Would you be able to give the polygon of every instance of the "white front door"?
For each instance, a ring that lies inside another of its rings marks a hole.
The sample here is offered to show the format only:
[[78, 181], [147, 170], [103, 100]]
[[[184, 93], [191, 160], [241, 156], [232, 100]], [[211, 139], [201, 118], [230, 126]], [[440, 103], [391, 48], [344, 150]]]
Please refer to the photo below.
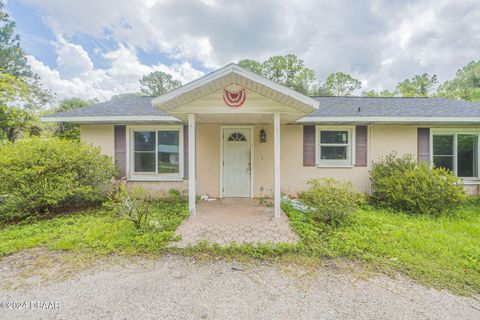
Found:
[[223, 128], [223, 197], [251, 197], [251, 132], [250, 128]]

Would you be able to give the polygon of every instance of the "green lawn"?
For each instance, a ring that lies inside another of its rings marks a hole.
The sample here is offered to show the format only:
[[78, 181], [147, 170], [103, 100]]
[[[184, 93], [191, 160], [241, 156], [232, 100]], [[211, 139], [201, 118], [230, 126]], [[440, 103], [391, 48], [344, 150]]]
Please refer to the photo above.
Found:
[[159, 253], [164, 250], [168, 242], [172, 239], [175, 229], [187, 215], [186, 203], [158, 202], [152, 204], [148, 221], [159, 221], [156, 226], [149, 227], [144, 230], [136, 230], [132, 222], [118, 218], [110, 211], [104, 208], [94, 209], [54, 219], [16, 225], [7, 226], [0, 229], [0, 256], [6, 255], [32, 247], [45, 246], [51, 249], [66, 250], [79, 250], [96, 254], [121, 253], [119, 254]]
[[[184, 250], [185, 254], [207, 253], [216, 256], [240, 256], [260, 258], [284, 256], [288, 259], [307, 258], [314, 261], [318, 261], [325, 257], [334, 258], [347, 258], [360, 261], [367, 267], [379, 271], [398, 271], [426, 285], [448, 289], [457, 293], [468, 294], [480, 292], [480, 204], [462, 207], [456, 214], [446, 217], [411, 216], [368, 207], [362, 209], [352, 217], [350, 222], [339, 228], [330, 228], [312, 221], [304, 214], [285, 205], [284, 208], [301, 240], [300, 244], [274, 246], [266, 244], [257, 246], [249, 245], [233, 245], [226, 247], [200, 245]], [[95, 254], [158, 254], [165, 251], [167, 243], [172, 239], [175, 229], [187, 215], [186, 203], [164, 202], [159, 201], [152, 205], [149, 221], [159, 221], [156, 228], [148, 227], [144, 230], [136, 230], [131, 222], [118, 218], [110, 211], [104, 208], [94, 209], [47, 220], [0, 227], [0, 257], [29, 248], [43, 246], [53, 249], [78, 251]]]
[[414, 216], [386, 211], [368, 207], [361, 210], [351, 218], [351, 222], [343, 227], [332, 229], [313, 223], [302, 213], [287, 207], [285, 210], [292, 221], [292, 225], [302, 239], [305, 253], [318, 256], [339, 257], [346, 257], [365, 262], [365, 265], [384, 271], [392, 270], [399, 271], [424, 284], [436, 287], [449, 289], [455, 292], [464, 294], [480, 292], [480, 205], [471, 205], [461, 208], [455, 215], [440, 217]]

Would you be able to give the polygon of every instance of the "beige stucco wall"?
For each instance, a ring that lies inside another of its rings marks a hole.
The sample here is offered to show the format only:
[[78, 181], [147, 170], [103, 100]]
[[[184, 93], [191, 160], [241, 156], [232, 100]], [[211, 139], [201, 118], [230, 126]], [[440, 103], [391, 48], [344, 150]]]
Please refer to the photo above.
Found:
[[[369, 167], [330, 168], [318, 167], [303, 167], [303, 127], [299, 125], [281, 125], [281, 188], [283, 193], [294, 194], [307, 188], [307, 181], [314, 178], [330, 177], [341, 180], [349, 180], [360, 191], [369, 192]], [[197, 124], [197, 191], [199, 195], [207, 194], [211, 197], [220, 197], [220, 124]], [[369, 127], [368, 147], [369, 163], [393, 151], [400, 155], [407, 153], [416, 154], [417, 150], [417, 128], [413, 126], [375, 125]], [[273, 161], [273, 125], [254, 125], [253, 156], [253, 192], [255, 197], [271, 197], [273, 193]], [[114, 158], [114, 140], [113, 125], [81, 125], [80, 130], [82, 140], [101, 148], [102, 152]], [[152, 181], [130, 182], [131, 185], [140, 185], [156, 194], [164, 193], [172, 188], [180, 190], [187, 190], [189, 184], [185, 181]], [[267, 135], [267, 143], [260, 143], [259, 136], [261, 128], [265, 130]]]
[[369, 127], [369, 131], [370, 139], [369, 144], [370, 154], [369, 161], [376, 161], [380, 158], [394, 151], [400, 156], [408, 153], [416, 156], [417, 152], [417, 126], [397, 125], [373, 125]]
[[[370, 183], [369, 180], [369, 167], [345, 167], [341, 168], [311, 167], [303, 167], [303, 127], [298, 125], [289, 125], [281, 127], [281, 177], [282, 191], [290, 194], [294, 194], [307, 188], [306, 182], [313, 178], [321, 178], [330, 177], [339, 180], [349, 180], [360, 191], [365, 192], [369, 192]], [[393, 151], [396, 151], [398, 155], [402, 155], [406, 153], [416, 154], [417, 150], [417, 128], [409, 126], [378, 125], [369, 127], [368, 136], [368, 160], [370, 166], [371, 160], [375, 161]]]
[[197, 192], [200, 196], [206, 194], [212, 197], [219, 197], [220, 183], [220, 125], [214, 124], [197, 124], [196, 141], [197, 164], [196, 168], [197, 174]]
[[[330, 177], [341, 180], [349, 180], [359, 190], [363, 192], [369, 192], [369, 167], [330, 168], [303, 167], [303, 127], [299, 125], [281, 125], [281, 186], [282, 192], [294, 194], [307, 188], [307, 181], [314, 178]], [[220, 188], [220, 125], [210, 124], [198, 124], [197, 129], [197, 188], [199, 194], [207, 194], [213, 197], [218, 197]], [[401, 126], [381, 125], [369, 127], [369, 162], [377, 160], [395, 150], [399, 156], [408, 153], [416, 155], [417, 149], [417, 128], [412, 126]], [[271, 197], [273, 193], [274, 176], [273, 167], [273, 125], [254, 125], [253, 174], [253, 191], [255, 197]], [[267, 143], [260, 143], [259, 136], [261, 128], [265, 130], [267, 135]]]
[[114, 158], [114, 129], [113, 125], [80, 125], [80, 136], [81, 140], [96, 147], [100, 147], [102, 153]]

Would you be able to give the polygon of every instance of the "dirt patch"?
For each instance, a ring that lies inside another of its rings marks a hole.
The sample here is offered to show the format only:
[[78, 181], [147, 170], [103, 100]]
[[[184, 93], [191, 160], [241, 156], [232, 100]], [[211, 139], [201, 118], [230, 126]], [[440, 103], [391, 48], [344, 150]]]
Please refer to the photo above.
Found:
[[61, 307], [54, 310], [0, 310], [0, 317], [20, 319], [131, 319], [136, 318], [183, 319], [334, 319], [480, 319], [480, 302], [474, 298], [460, 297], [447, 292], [423, 287], [401, 276], [395, 279], [382, 275], [369, 274], [354, 264], [328, 260], [321, 264], [310, 263], [296, 264], [281, 260], [261, 262], [209, 259], [200, 260], [179, 255], [170, 255], [154, 258], [144, 257], [128, 258], [115, 256], [86, 258], [80, 254], [67, 252], [54, 252], [43, 249], [34, 249], [3, 258], [0, 262], [0, 295], [4, 301], [53, 301]]

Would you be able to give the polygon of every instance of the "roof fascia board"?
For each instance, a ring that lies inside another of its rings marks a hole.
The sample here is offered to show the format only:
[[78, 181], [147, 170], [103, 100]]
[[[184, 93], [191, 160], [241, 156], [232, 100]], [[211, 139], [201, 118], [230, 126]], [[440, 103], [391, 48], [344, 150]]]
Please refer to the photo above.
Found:
[[40, 118], [42, 122], [102, 122], [109, 121], [107, 122], [118, 121], [161, 121], [182, 122], [178, 118], [171, 116], [81, 116], [51, 117], [45, 116]]
[[433, 122], [438, 123], [459, 123], [463, 122], [470, 123], [480, 122], [480, 117], [389, 117], [375, 116], [369, 117], [365, 116], [359, 117], [338, 117], [304, 117], [296, 121], [296, 123], [334, 122], [339, 122], [343, 123], [348, 122], [363, 122], [367, 123], [378, 122], [405, 123], [424, 123], [426, 122], [431, 123]]
[[285, 86], [279, 84], [265, 78], [234, 64], [230, 64], [205, 76], [191, 82], [179, 88], [169, 92], [152, 100], [153, 105], [161, 104], [176, 98], [192, 90], [194, 90], [208, 83], [216, 80], [228, 75], [228, 74], [233, 73], [241, 76], [265, 86], [275, 91], [282, 93], [317, 110], [321, 102], [317, 100], [302, 94]]

